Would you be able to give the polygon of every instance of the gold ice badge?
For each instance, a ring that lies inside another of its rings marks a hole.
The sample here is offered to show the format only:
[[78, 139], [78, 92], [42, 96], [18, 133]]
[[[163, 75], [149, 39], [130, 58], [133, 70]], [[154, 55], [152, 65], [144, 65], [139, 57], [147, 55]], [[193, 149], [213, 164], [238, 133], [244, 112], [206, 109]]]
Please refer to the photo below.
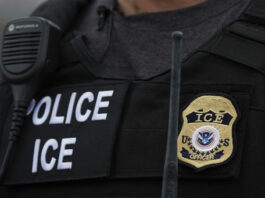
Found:
[[233, 133], [232, 135], [233, 126], [238, 116], [236, 109], [232, 103], [231, 100], [223, 96], [205, 95], [199, 97], [192, 101], [189, 105], [183, 112], [183, 125], [178, 138], [178, 156], [179, 160], [197, 169], [205, 168], [206, 167], [221, 164], [228, 160], [231, 156], [233, 152]]

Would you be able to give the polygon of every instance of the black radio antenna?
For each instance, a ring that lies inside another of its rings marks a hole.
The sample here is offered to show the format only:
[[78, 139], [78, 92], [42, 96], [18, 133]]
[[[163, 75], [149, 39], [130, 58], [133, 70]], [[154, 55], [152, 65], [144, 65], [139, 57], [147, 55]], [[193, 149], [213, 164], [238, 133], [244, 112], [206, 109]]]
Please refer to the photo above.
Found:
[[178, 178], [178, 169], [177, 148], [177, 144], [179, 117], [180, 90], [181, 78], [181, 53], [183, 33], [181, 32], [176, 32], [172, 33], [173, 41], [172, 60], [171, 73], [170, 99], [169, 114], [168, 135], [167, 142], [166, 154], [164, 168], [163, 180], [162, 193], [162, 198], [177, 198]]

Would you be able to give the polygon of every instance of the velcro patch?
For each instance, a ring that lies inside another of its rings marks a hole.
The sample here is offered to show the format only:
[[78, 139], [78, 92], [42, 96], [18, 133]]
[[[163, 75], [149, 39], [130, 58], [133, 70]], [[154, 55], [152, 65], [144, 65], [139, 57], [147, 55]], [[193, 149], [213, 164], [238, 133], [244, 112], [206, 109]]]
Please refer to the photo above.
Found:
[[[67, 87], [60, 87], [47, 90], [33, 100], [28, 110], [28, 116], [22, 131], [10, 164], [8, 168], [4, 183], [10, 184], [38, 183], [43, 182], [62, 181], [109, 177], [114, 144], [119, 127], [123, 105], [127, 91], [128, 85], [124, 83], [115, 83], [106, 85], [102, 84], [76, 85]], [[8, 137], [10, 125], [10, 115], [1, 138], [0, 161], [2, 161]]]
[[236, 108], [229, 98], [223, 96], [211, 95], [204, 95], [198, 97], [193, 100], [183, 112], [183, 125], [178, 138], [178, 157], [180, 161], [196, 169], [202, 169], [216, 165], [221, 165], [230, 159], [233, 153], [234, 148], [233, 139], [233, 132], [235, 121], [237, 120], [238, 114]]

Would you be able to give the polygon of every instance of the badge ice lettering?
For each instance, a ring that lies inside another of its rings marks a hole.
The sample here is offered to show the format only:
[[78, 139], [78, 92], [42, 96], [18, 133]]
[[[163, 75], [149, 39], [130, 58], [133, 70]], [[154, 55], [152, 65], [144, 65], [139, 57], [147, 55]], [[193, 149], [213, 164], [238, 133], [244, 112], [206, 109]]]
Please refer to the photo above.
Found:
[[195, 112], [193, 112], [189, 114], [186, 116], [188, 121], [188, 123], [194, 123], [207, 122], [221, 124], [225, 125], [229, 125], [233, 117], [228, 113], [222, 110], [217, 113], [213, 112], [214, 111], [209, 111], [205, 113], [204, 114], [202, 109]]
[[[64, 159], [65, 157], [69, 157], [73, 155], [73, 148], [65, 148], [72, 146], [76, 144], [76, 138], [74, 137], [72, 138], [63, 138], [61, 141], [60, 145], [56, 139], [50, 139], [43, 144], [41, 149], [41, 145], [42, 141], [39, 139], [35, 140], [33, 156], [32, 169], [32, 173], [36, 173], [38, 172], [38, 168], [39, 160], [42, 170], [47, 172], [53, 170], [55, 167], [57, 161], [57, 170], [61, 170], [72, 169], [72, 162], [69, 161], [65, 162]], [[48, 151], [50, 152], [58, 150], [59, 146], [60, 146], [59, 155], [57, 160], [54, 156], [48, 161], [47, 159]]]
[[[108, 108], [110, 104], [107, 98], [112, 97], [114, 93], [113, 89], [106, 91], [99, 91], [96, 98], [94, 93], [90, 92], [86, 92], [82, 94], [78, 99], [77, 97], [77, 93], [73, 92], [69, 100], [68, 106], [63, 115], [58, 115], [58, 110], [60, 106], [60, 102], [63, 95], [58, 93], [53, 101], [52, 97], [48, 96], [43, 97], [38, 103], [34, 98], [29, 106], [27, 115], [33, 114], [32, 119], [33, 124], [37, 126], [45, 124], [48, 120], [49, 125], [62, 124], [71, 124], [74, 115], [77, 122], [86, 122], [89, 118], [92, 121], [99, 121], [106, 120], [108, 115], [106, 108]], [[94, 109], [86, 109], [85, 112], [82, 108], [85, 103], [94, 103]], [[105, 112], [100, 112], [105, 110]]]

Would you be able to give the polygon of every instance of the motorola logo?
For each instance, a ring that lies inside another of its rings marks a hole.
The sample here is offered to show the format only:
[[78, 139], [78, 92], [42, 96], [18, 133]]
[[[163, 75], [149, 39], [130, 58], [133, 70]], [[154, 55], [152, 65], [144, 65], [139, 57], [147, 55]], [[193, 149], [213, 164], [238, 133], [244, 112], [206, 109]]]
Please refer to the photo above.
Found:
[[15, 30], [15, 26], [16, 25], [12, 24], [11, 25], [10, 24], [8, 28], [9, 32], [13, 32]]
[[35, 28], [39, 28], [39, 24], [34, 23], [36, 24], [32, 24], [18, 25], [14, 28], [18, 30], [22, 29]]
[[10, 32], [12, 32], [16, 30], [17, 31], [25, 29], [36, 29], [40, 27], [39, 24], [35, 23], [30, 24], [16, 25], [13, 24], [9, 25], [8, 30]]

